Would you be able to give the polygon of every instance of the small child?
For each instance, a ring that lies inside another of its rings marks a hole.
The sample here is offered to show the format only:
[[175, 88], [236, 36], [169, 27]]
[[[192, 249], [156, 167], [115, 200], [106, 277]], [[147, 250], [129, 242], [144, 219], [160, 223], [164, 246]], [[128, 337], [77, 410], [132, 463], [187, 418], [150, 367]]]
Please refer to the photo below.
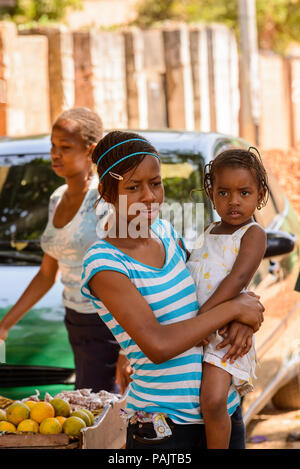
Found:
[[[266, 246], [266, 233], [252, 218], [256, 209], [260, 210], [266, 204], [269, 192], [266, 171], [259, 157], [249, 147], [248, 151], [241, 149], [230, 149], [222, 152], [204, 168], [204, 188], [213, 203], [214, 207], [221, 219], [219, 222], [210, 224], [205, 230], [203, 244], [200, 249], [193, 249], [187, 265], [196, 284], [198, 300], [201, 314], [215, 306], [236, 296], [247, 287], [265, 254]], [[204, 348], [203, 369], [200, 396], [200, 404], [205, 426], [207, 448], [225, 449], [229, 447], [231, 428], [231, 422], [227, 409], [227, 399], [229, 388], [232, 382], [242, 396], [253, 389], [252, 381], [255, 376], [255, 352], [253, 344], [245, 344], [246, 353], [241, 351], [237, 360], [223, 361], [223, 357], [230, 346], [220, 350], [218, 346], [223, 339], [217, 331], [208, 338]]]

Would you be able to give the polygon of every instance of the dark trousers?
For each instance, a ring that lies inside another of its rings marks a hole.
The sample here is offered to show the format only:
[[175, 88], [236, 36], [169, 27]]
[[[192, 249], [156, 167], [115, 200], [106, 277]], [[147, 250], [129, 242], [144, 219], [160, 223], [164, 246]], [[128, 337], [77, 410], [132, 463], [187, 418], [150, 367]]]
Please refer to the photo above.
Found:
[[[163, 440], [155, 441], [150, 439], [156, 437], [152, 423], [141, 424], [138, 422], [134, 424], [129, 424], [127, 430], [127, 438], [126, 449], [171, 449], [175, 450], [182, 449], [206, 449], [205, 428], [203, 424], [195, 424], [181, 425], [175, 424], [168, 419], [168, 423], [172, 430], [172, 435]], [[241, 409], [239, 406], [231, 417], [232, 425], [230, 444], [229, 449], [245, 449], [245, 427], [243, 422]]]
[[74, 355], [76, 376], [75, 389], [81, 389], [86, 388], [91, 389], [94, 393], [104, 389], [109, 392], [120, 392], [119, 386], [115, 382], [116, 365], [120, 348], [113, 335], [97, 313], [79, 313], [66, 307], [65, 323], [68, 333], [69, 339]]

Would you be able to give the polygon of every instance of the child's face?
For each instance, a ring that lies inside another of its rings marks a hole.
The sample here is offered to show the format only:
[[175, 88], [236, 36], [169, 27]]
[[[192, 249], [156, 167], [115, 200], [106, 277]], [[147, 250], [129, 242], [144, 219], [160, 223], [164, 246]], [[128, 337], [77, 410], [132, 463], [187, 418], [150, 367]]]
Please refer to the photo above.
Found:
[[215, 206], [216, 210], [224, 223], [236, 226], [244, 224], [251, 220], [255, 210], [263, 197], [262, 191], [258, 190], [258, 183], [256, 178], [252, 171], [246, 168], [223, 167], [218, 170], [215, 176], [211, 193], [211, 198]]
[[89, 171], [91, 166], [91, 147], [87, 147], [79, 132], [78, 124], [76, 122], [69, 120], [62, 120], [52, 129], [51, 138], [51, 154], [52, 168], [58, 176], [66, 178], [74, 176], [80, 173], [84, 173]]
[[[125, 217], [128, 223], [138, 215], [140, 220], [144, 220], [146, 224], [151, 225], [159, 213], [159, 207], [162, 203], [164, 198], [164, 190], [161, 176], [159, 160], [155, 156], [147, 155], [138, 166], [136, 169], [129, 171], [123, 175], [123, 180], [119, 181], [118, 186], [118, 197], [115, 204], [116, 212], [124, 219]], [[121, 202], [120, 196], [127, 196], [122, 199], [127, 203]]]

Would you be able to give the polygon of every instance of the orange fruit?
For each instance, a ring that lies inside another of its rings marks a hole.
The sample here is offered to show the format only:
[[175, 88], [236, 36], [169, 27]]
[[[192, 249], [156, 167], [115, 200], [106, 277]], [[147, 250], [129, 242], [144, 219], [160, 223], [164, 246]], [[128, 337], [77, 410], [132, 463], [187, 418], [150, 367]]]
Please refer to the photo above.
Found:
[[87, 413], [81, 410], [78, 410], [71, 413], [71, 417], [75, 416], [80, 418], [85, 422], [86, 426], [90, 426], [91, 424], [91, 420]]
[[81, 410], [86, 413], [88, 413], [86, 414], [90, 417], [91, 423], [92, 426], [94, 423], [95, 417], [93, 413], [90, 410], [83, 408]]
[[22, 420], [28, 419], [30, 414], [30, 410], [28, 406], [22, 402], [20, 401], [15, 401], [14, 403], [9, 406], [6, 410], [6, 419], [13, 424], [17, 426]]
[[77, 437], [80, 435], [81, 429], [82, 429], [87, 426], [86, 425], [84, 421], [81, 418], [74, 416], [66, 419], [63, 425], [63, 432], [71, 436]]
[[39, 426], [37, 422], [33, 420], [29, 419], [26, 419], [22, 421], [18, 424], [17, 431], [22, 433], [25, 432], [38, 433], [39, 431]]
[[0, 432], [15, 433], [17, 432], [15, 425], [10, 422], [6, 421], [0, 421]]
[[34, 401], [28, 400], [24, 402], [31, 410], [32, 408], [37, 402], [38, 401]]
[[50, 404], [54, 407], [55, 411], [55, 416], [61, 416], [68, 417], [70, 414], [70, 406], [68, 402], [62, 399], [58, 398], [55, 398], [50, 401]]
[[35, 421], [39, 423], [40, 423], [47, 418], [52, 418], [55, 416], [55, 412], [54, 408], [49, 402], [41, 401], [35, 404], [32, 408], [30, 412], [30, 418]]
[[47, 418], [42, 421], [40, 425], [40, 433], [43, 434], [57, 434], [62, 432], [62, 426], [58, 420], [56, 418], [52, 417], [51, 418]]
[[66, 417], [62, 416], [56, 416], [58, 417], [55, 417], [59, 422], [63, 427], [63, 424], [66, 419]]
[[6, 418], [6, 414], [4, 410], [0, 409], [0, 421], [4, 421], [2, 420], [6, 421], [7, 420]]

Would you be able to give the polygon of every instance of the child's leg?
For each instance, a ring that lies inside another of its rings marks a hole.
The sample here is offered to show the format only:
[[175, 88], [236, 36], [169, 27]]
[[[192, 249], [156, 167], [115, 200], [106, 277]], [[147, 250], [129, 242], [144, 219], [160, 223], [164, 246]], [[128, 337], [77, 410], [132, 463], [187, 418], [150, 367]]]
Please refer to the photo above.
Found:
[[206, 440], [208, 449], [227, 449], [229, 446], [231, 430], [231, 420], [227, 410], [227, 403], [228, 393], [231, 381], [231, 375], [224, 370], [218, 367], [203, 361], [202, 377], [200, 395], [200, 405], [205, 425]]

